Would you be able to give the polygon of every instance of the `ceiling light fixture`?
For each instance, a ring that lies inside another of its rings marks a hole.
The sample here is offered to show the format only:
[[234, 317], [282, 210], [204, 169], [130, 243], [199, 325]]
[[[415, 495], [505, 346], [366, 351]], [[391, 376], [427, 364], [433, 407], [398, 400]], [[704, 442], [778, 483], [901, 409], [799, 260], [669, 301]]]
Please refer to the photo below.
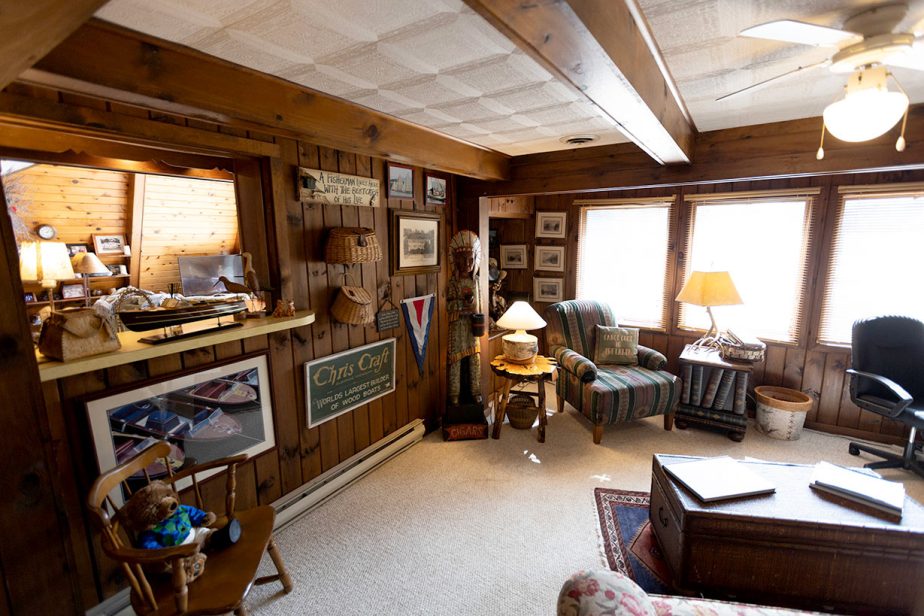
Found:
[[[901, 133], [896, 143], [896, 151], [903, 151], [905, 147], [904, 131], [907, 118], [909, 99], [895, 77], [883, 66], [867, 66], [852, 74], [845, 88], [846, 92], [844, 98], [829, 105], [824, 109], [821, 142], [815, 158], [819, 160], [824, 158], [823, 144], [825, 129], [840, 140], [850, 142], [861, 142], [871, 140], [884, 134], [903, 118]], [[888, 91], [887, 80], [890, 75], [894, 79], [899, 91]]]

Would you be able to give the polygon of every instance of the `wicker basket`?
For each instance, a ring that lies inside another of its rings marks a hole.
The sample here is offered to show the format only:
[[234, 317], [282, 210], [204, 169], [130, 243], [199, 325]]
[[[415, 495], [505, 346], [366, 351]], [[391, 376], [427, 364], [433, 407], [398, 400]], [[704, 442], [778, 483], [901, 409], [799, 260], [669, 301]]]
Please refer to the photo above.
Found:
[[331, 309], [332, 316], [337, 320], [345, 324], [364, 325], [372, 323], [375, 317], [375, 309], [371, 295], [365, 288], [352, 286], [343, 286], [337, 296]]
[[518, 429], [530, 429], [538, 416], [538, 407], [534, 402], [532, 397], [527, 395], [517, 394], [508, 401], [506, 409], [506, 415], [512, 427]]
[[375, 233], [373, 229], [358, 227], [344, 227], [331, 229], [326, 246], [325, 262], [335, 264], [347, 264], [375, 262], [382, 260], [382, 252]]

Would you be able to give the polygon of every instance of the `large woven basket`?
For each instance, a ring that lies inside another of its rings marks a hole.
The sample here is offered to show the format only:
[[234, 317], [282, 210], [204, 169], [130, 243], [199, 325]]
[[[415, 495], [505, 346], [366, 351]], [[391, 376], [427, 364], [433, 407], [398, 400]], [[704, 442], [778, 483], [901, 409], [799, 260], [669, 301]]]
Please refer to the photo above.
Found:
[[355, 227], [343, 227], [331, 229], [326, 246], [325, 257], [326, 263], [345, 264], [376, 262], [382, 259], [382, 252], [374, 230], [369, 228]]
[[506, 409], [506, 415], [512, 427], [518, 429], [530, 429], [538, 416], [538, 407], [534, 402], [532, 397], [527, 395], [517, 394], [508, 401]]
[[342, 323], [358, 325], [365, 325], [373, 322], [375, 317], [375, 307], [370, 293], [362, 287], [348, 286], [343, 286], [337, 296], [331, 309], [331, 313], [334, 318]]

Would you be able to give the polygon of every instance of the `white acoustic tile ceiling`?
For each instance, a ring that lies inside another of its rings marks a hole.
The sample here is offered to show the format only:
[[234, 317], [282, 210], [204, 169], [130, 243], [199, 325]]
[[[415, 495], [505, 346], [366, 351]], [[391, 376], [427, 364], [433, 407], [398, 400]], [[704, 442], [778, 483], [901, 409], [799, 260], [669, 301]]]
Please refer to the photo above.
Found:
[[512, 155], [572, 148], [560, 142], [561, 138], [577, 134], [598, 135], [595, 145], [628, 141], [610, 121], [573, 88], [560, 82], [459, 0], [114, 0], [110, 0], [96, 15], [102, 19], [316, 89], [480, 145]]
[[[884, 4], [882, 0], [638, 0], [683, 98], [699, 131], [706, 131], [741, 126], [819, 116], [828, 104], [842, 97], [847, 75], [831, 73], [827, 68], [811, 69], [774, 82], [764, 87], [718, 102], [716, 98], [779, 74], [829, 58], [836, 48], [815, 47], [737, 37], [737, 33], [747, 27], [779, 19], [794, 19], [836, 28], [842, 27], [846, 19], [867, 8]], [[924, 72], [895, 67], [893, 71], [913, 103], [924, 101]], [[924, 18], [924, 0], [911, 0], [907, 16], [894, 31], [908, 32]]]

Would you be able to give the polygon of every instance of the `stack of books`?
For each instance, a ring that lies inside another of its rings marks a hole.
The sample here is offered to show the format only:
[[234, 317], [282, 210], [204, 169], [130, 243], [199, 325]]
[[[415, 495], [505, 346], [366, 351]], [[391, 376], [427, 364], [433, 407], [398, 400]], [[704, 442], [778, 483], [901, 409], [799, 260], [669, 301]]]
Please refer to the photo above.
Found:
[[835, 495], [873, 508], [893, 516], [902, 517], [905, 491], [902, 484], [888, 481], [846, 468], [820, 461], [815, 467], [810, 486], [814, 489]]

